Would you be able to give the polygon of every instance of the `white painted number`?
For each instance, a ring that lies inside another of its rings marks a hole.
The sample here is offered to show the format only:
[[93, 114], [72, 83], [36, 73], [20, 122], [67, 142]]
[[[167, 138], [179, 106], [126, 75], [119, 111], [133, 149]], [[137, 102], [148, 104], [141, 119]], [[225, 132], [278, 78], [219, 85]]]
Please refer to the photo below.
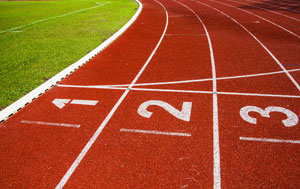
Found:
[[284, 114], [288, 117], [286, 119], [282, 121], [285, 127], [291, 127], [297, 125], [299, 120], [297, 115], [293, 112], [285, 108], [274, 106], [270, 106], [268, 107], [264, 110], [258, 107], [254, 106], [246, 106], [240, 109], [240, 116], [246, 121], [253, 124], [257, 124], [257, 119], [250, 116], [249, 117], [249, 112], [255, 112], [259, 113], [262, 117], [265, 117], [270, 118], [270, 113], [273, 112], [279, 112]]
[[152, 114], [152, 112], [149, 112], [147, 109], [149, 106], [154, 105], [161, 107], [174, 116], [179, 119], [184, 121], [189, 122], [190, 120], [192, 104], [192, 102], [183, 102], [182, 109], [181, 111], [178, 110], [169, 104], [165, 102], [158, 100], [150, 100], [141, 104], [138, 109], [138, 114], [146, 118], [150, 118]]

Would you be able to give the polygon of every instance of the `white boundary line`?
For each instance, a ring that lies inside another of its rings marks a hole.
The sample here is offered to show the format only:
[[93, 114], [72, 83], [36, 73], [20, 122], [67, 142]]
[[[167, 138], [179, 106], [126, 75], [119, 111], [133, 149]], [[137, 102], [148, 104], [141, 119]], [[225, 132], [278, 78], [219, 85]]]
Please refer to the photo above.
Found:
[[150, 134], [163, 135], [176, 136], [180, 136], [191, 137], [191, 134], [189, 133], [185, 133], [171, 132], [155, 131], [148, 130], [132, 129], [126, 129], [122, 128], [121, 127], [120, 132], [126, 132], [139, 133]]
[[207, 91], [187, 90], [167, 89], [142, 88], [134, 88], [120, 87], [100, 86], [93, 86], [73, 85], [57, 85], [57, 87], [76, 88], [96, 89], [100, 89], [119, 90], [126, 90], [141, 91], [160, 92], [166, 92], [185, 93], [204, 94], [212, 94], [231, 95], [251, 96], [266, 97], [272, 97], [291, 98], [300, 98], [300, 96], [298, 95], [290, 95], [270, 94], [251, 93], [231, 92], [221, 92], [219, 91], [214, 93], [213, 91]]
[[22, 120], [21, 123], [28, 124], [34, 124], [41, 125], [54, 126], [69, 127], [81, 128], [79, 127], [81, 126], [77, 124], [73, 124], [59, 123], [44, 122], [40, 121], [34, 121]]
[[281, 13], [270, 10], [260, 7], [254, 6], [255, 5], [250, 5], [245, 3], [239, 2], [232, 0], [226, 0], [232, 2], [233, 2], [247, 6], [254, 7], [259, 9], [264, 10], [268, 12], [270, 12], [274, 14], [275, 14], [288, 18], [299, 22], [300, 20], [296, 18], [288, 16], [288, 15], [281, 14]]
[[214, 2], [225, 5], [226, 6], [234, 8], [239, 10], [243, 12], [245, 12], [249, 14], [259, 18], [267, 22], [268, 22], [273, 25], [279, 28], [280, 28], [285, 31], [296, 37], [300, 39], [300, 36], [285, 28], [265, 18], [261, 16], [255, 14], [246, 10], [233, 6], [229, 4], [213, 0], [209, 0], [209, 1]]
[[3, 33], [10, 31], [11, 31], [22, 28], [28, 26], [32, 25], [46, 21], [66, 16], [80, 12], [87, 10], [93, 9], [103, 6], [107, 4], [109, 4], [112, 2], [106, 2], [108, 3], [99, 4], [96, 6], [83, 9], [75, 11], [61, 15], [57, 16], [44, 19], [36, 21], [26, 24], [12, 28], [6, 30], [0, 31], [0, 34]]
[[220, 157], [219, 136], [219, 129], [218, 110], [217, 89], [217, 81], [215, 63], [213, 50], [212, 43], [210, 37], [210, 36], [204, 23], [200, 17], [191, 8], [184, 4], [175, 0], [172, 1], [176, 2], [180, 4], [191, 11], [197, 18], [203, 27], [205, 31], [207, 38], [210, 52], [211, 64], [212, 68], [213, 88], [213, 155], [214, 159], [213, 163], [213, 167], [214, 173], [213, 172], [214, 180], [214, 189], [220, 189], [221, 187], [221, 178]]
[[9, 106], [4, 109], [0, 112], [0, 122], [4, 121], [5, 120], [12, 115], [41, 95], [67, 76], [87, 62], [108, 46], [128, 29], [131, 24], [136, 20], [140, 13], [142, 9], [142, 4], [137, 0], [136, 1], [139, 5], [139, 7], [137, 11], [131, 19], [118, 31], [108, 39], [99, 46], [83, 57], [79, 60], [60, 72], [44, 83], [27, 94]]
[[[163, 85], [180, 84], [187, 83], [202, 82], [207, 81], [211, 81], [214, 79], [210, 78], [206, 78], [204, 79], [195, 79], [191, 80], [175, 81], [162, 82], [146, 83], [138, 83], [133, 86], [148, 86]], [[243, 78], [254, 77], [270, 75], [281, 74], [286, 72], [284, 71], [276, 71], [274, 72], [270, 72], [254, 74], [245, 75], [233, 76], [221, 77], [215, 79], [219, 80], [236, 79]], [[117, 85], [94, 85], [92, 86], [99, 87], [127, 87], [131, 84], [121, 84]], [[294, 69], [290, 70], [286, 70], [289, 72], [293, 72], [300, 71], [300, 69]]]
[[281, 143], [287, 143], [300, 144], [300, 140], [293, 140], [277, 139], [262, 138], [246, 137], [239, 137], [240, 140], [252, 141], [263, 142]]
[[[127, 88], [120, 98], [114, 106], [101, 124], [96, 131], [82, 150], [76, 159], [63, 177], [56, 187], [56, 189], [60, 189], [64, 187], [68, 180], [80, 163], [93, 144], [97, 139], [100, 134], [104, 128], [116, 111], [127, 95], [129, 93], [130, 89], [136, 82], [144, 71], [147, 66], [151, 60], [161, 43], [165, 35], [168, 25], [168, 13], [165, 7], [159, 2], [155, 0], [153, 1], [157, 2], [164, 9], [166, 16], [166, 22], [164, 30], [156, 46], [147, 60], [139, 72], [136, 76], [131, 83], [128, 90]], [[140, 7], [142, 6], [141, 3], [137, 0], [138, 4], [139, 3]]]
[[[247, 0], [245, 1], [252, 2], [257, 4], [261, 4], [274, 7], [279, 8], [284, 10], [288, 10], [294, 12], [300, 13], [300, 11], [295, 10], [284, 7], [273, 5], [275, 4], [270, 4], [262, 2], [255, 1], [251, 0]], [[277, 2], [275, 3], [279, 3], [281, 2]]]
[[[264, 48], [265, 50], [273, 59], [279, 66], [284, 72], [287, 76], [292, 82], [299, 91], [300, 91], [300, 87], [298, 83], [296, 81], [275, 56], [259, 39], [245, 27], [233, 18], [218, 9], [211, 6], [207, 4], [193, 0], [189, 0], [198, 3], [199, 3], [206, 6], [211, 8], [219, 12], [230, 19], [244, 29], [248, 34], [252, 36], [252, 38], [256, 40], [260, 45], [260, 46]], [[218, 1], [208, 0], [211, 1], [216, 2]], [[223, 4], [222, 2], [221, 4]], [[234, 8], [236, 8], [235, 6]]]

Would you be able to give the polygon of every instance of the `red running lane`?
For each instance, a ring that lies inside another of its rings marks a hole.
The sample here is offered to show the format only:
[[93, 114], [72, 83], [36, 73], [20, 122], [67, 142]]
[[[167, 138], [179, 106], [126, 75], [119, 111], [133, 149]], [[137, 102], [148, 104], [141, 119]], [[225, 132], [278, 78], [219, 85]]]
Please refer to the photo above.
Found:
[[[162, 0], [158, 2], [150, 0], [143, 0], [143, 11], [137, 20], [121, 37], [86, 64], [61, 82], [59, 87], [55, 87], [24, 108], [1, 125], [0, 131], [1, 152], [0, 161], [5, 163], [0, 168], [2, 188], [52, 188], [56, 187], [75, 188], [249, 188], [273, 188], [280, 187], [295, 188], [300, 185], [299, 166], [299, 124], [296, 119], [300, 115], [299, 102], [300, 92], [288, 76], [276, 62], [274, 56], [287, 69], [299, 68], [299, 40], [293, 36], [269, 23], [263, 21], [259, 24], [252, 23], [258, 18], [221, 4], [206, 0], [198, 1], [184, 0], [176, 1]], [[103, 121], [106, 125], [99, 136], [88, 150], [83, 150], [86, 146]], [[98, 101], [94, 106], [72, 104], [73, 99], [91, 100]], [[71, 99], [62, 109], [57, 108], [51, 101], [58, 99]], [[149, 83], [157, 84], [127, 88], [136, 76], [138, 84]], [[104, 89], [102, 86], [126, 84], [122, 88]], [[296, 81], [300, 82], [299, 71], [289, 73]], [[209, 34], [213, 50], [209, 48], [209, 39], [201, 21], [202, 20]], [[139, 77], [137, 75], [148, 60], [149, 64]], [[214, 67], [211, 60], [215, 60], [216, 74], [219, 80], [214, 80]], [[81, 151], [85, 154], [83, 159], [78, 162]], [[158, 82], [177, 82], [163, 85]], [[154, 49], [158, 51], [149, 60]], [[256, 74], [281, 72], [269, 75]], [[109, 121], [107, 114], [114, 113]], [[166, 35], [161, 35], [167, 25]], [[68, 168], [75, 164], [73, 172]], [[194, 82], [188, 80], [204, 80]], [[288, 121], [281, 122], [288, 117]], [[166, 21], [168, 15], [168, 26]]]

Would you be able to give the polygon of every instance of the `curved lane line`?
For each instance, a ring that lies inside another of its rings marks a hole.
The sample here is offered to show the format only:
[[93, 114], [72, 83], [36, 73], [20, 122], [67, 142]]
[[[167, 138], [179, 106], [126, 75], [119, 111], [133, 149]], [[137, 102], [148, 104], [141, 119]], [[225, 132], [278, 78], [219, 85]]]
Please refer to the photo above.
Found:
[[252, 7], [267, 11], [267, 12], [271, 12], [271, 13], [275, 14], [288, 18], [299, 22], [300, 20], [296, 18], [285, 15], [277, 12], [273, 11], [260, 7], [252, 5], [246, 4], [247, 3], [242, 3], [237, 1], [231, 0], [226, 0], [228, 1], [238, 3], [243, 5]]
[[56, 187], [56, 189], [60, 189], [63, 188], [73, 173], [87, 153], [93, 144], [97, 139], [102, 131], [113, 115], [117, 109], [123, 101], [129, 92], [132, 87], [136, 82], [139, 78], [149, 63], [160, 45], [165, 35], [168, 25], [168, 13], [165, 7], [159, 2], [155, 0], [154, 1], [161, 5], [165, 12], [166, 16], [166, 22], [164, 30], [159, 41], [144, 65], [143, 66], [139, 72], [133, 80], [130, 85], [129, 88], [127, 88], [123, 94], [103, 121], [94, 134], [90, 139], [78, 156]]
[[230, 19], [241, 27], [257, 41], [273, 59], [280, 67], [289, 78], [299, 91], [300, 91], [300, 87], [298, 83], [296, 81], [291, 75], [285, 68], [281, 63], [273, 54], [258, 38], [245, 27], [233, 18], [228, 15], [225, 13], [216, 8], [211, 6], [204, 3], [193, 0], [189, 0], [198, 3], [199, 3], [206, 6], [211, 8], [219, 12]]
[[184, 4], [175, 0], [172, 1], [179, 3], [177, 4], [180, 4], [189, 10], [197, 17], [199, 21], [202, 25], [205, 31], [207, 38], [210, 52], [211, 64], [212, 68], [213, 84], [213, 152], [214, 156], [213, 157], [214, 163], [213, 167], [214, 183], [214, 189], [220, 189], [221, 187], [221, 178], [220, 157], [219, 136], [219, 129], [218, 110], [217, 89], [217, 85], [216, 72], [214, 56], [213, 52], [212, 43], [209, 34], [205, 25], [202, 20], [191, 8]]
[[[261, 2], [250, 0], [246, 0], [246, 1], [255, 3], [264, 5], [271, 6], [277, 8], [283, 9], [284, 10], [288, 10], [294, 12], [300, 13], [300, 11], [295, 10], [284, 7], [277, 6], [272, 4], [269, 4]], [[278, 1], [277, 3], [279, 3]]]
[[[179, 84], [188, 83], [203, 82], [207, 81], [211, 81], [214, 79], [212, 78], [205, 78], [203, 79], [195, 79], [191, 80], [173, 81], [163, 82], [145, 83], [139, 83], [134, 85], [134, 87], [141, 86], [146, 86], [165, 85]], [[218, 77], [215, 79], [220, 80], [224, 80], [235, 79], [244, 78], [255, 77], [271, 75], [275, 75], [285, 73], [285, 71], [278, 71], [274, 72], [269, 72], [254, 74], [241, 75], [235, 76]], [[119, 84], [117, 85], [87, 85], [85, 86], [92, 87], [96, 87], [94, 88], [101, 87], [127, 87], [131, 84]], [[286, 70], [289, 72], [295, 72], [300, 71], [300, 69], [294, 69], [290, 70]], [[66, 85], [62, 85], [58, 84], [57, 87], [68, 86]]]
[[300, 36], [285, 28], [265, 18], [260, 16], [248, 11], [242, 9], [231, 5], [226, 3], [224, 3], [217, 1], [213, 0], [209, 0], [209, 1], [214, 2], [225, 5], [226, 6], [234, 8], [247, 13], [259, 18], [265, 21], [270, 23], [275, 26], [280, 28], [285, 31], [300, 39]]

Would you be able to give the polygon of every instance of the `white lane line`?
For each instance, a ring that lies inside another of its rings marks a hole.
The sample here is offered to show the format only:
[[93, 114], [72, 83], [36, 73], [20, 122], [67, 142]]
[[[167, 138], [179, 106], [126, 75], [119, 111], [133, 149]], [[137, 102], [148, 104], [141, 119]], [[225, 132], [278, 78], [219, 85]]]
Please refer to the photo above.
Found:
[[252, 141], [265, 142], [280, 143], [287, 143], [300, 144], [300, 140], [292, 140], [276, 139], [262, 138], [246, 137], [240, 137], [240, 140]]
[[260, 7], [252, 5], [251, 5], [244, 3], [239, 2], [232, 0], [226, 0], [228, 1], [237, 3], [248, 6], [256, 8], [267, 11], [267, 12], [271, 12], [271, 13], [275, 14], [288, 18], [299, 22], [300, 20], [296, 18], [285, 15], [278, 12], [277, 12], [270, 10]]
[[205, 34], [166, 34], [166, 36], [203, 36], [207, 34]]
[[41, 125], [54, 126], [69, 127], [81, 128], [79, 127], [81, 126], [77, 124], [73, 124], [59, 123], [44, 122], [40, 121], [34, 121], [22, 120], [21, 123], [28, 124], [34, 124]]
[[224, 3], [217, 1], [213, 0], [209, 0], [209, 1], [214, 2], [225, 5], [226, 6], [234, 8], [247, 13], [259, 18], [267, 22], [268, 22], [273, 25], [279, 28], [280, 28], [285, 31], [300, 39], [300, 36], [285, 28], [265, 18], [255, 14], [246, 10], [236, 7], [226, 3]]
[[[164, 82], [146, 83], [139, 83], [134, 85], [134, 87], [137, 86], [148, 86], [163, 85], [180, 84], [187, 83], [202, 82], [207, 81], [211, 81], [214, 79], [210, 78], [206, 78], [204, 79], [195, 79], [191, 80], [175, 81]], [[235, 76], [231, 76], [215, 78], [218, 80], [223, 80], [234, 79], [243, 78], [254, 77], [270, 75], [279, 74], [285, 73], [285, 71], [277, 71], [275, 72], [271, 72], [254, 74]], [[119, 85], [96, 85], [94, 86], [112, 87], [127, 87], [131, 84], [123, 84]], [[286, 70], [289, 72], [293, 72], [300, 71], [300, 69], [294, 69], [290, 70]]]
[[120, 132], [126, 132], [137, 133], [150, 134], [163, 135], [176, 136], [180, 136], [191, 137], [191, 134], [190, 133], [186, 133], [170, 132], [166, 132], [151, 130], [147, 130], [131, 129], [126, 129], [122, 128], [121, 130], [120, 128]]
[[[60, 189], [63, 188], [73, 173], [87, 153], [93, 144], [97, 139], [104, 128], [116, 111], [125, 98], [129, 92], [131, 90], [127, 89], [126, 89], [122, 96], [120, 98], [111, 110], [104, 120], [90, 139], [78, 156], [66, 173], [56, 187], [56, 189]], [[155, 0], [153, 1], [156, 1], [164, 9], [166, 17], [166, 21], [164, 30], [156, 46], [147, 60], [139, 72], [134, 79], [129, 87], [130, 89], [134, 85], [141, 75], [151, 60], [161, 43], [165, 35], [166, 31], [168, 27], [168, 13], [165, 7], [159, 2]], [[138, 0], [139, 6], [143, 6], [142, 5]]]
[[298, 83], [296, 81], [291, 75], [285, 68], [281, 63], [265, 45], [252, 33], [245, 27], [237, 21], [225, 13], [221, 11], [220, 10], [213, 7], [204, 3], [199, 2], [192, 0], [190, 0], [196, 2], [211, 8], [219, 12], [230, 19], [241, 27], [257, 41], [265, 50], [273, 59], [279, 66], [289, 78], [299, 91], [300, 91], [300, 87]]
[[[288, 8], [279, 6], [273, 4], [269, 4], [261, 2], [250, 0], [246, 0], [246, 1], [255, 3], [265, 5], [274, 7], [287, 10], [294, 12], [300, 13], [300, 11], [299, 11], [292, 9]], [[281, 2], [276, 2], [279, 3]]]
[[184, 4], [175, 0], [173, 0], [173, 1], [178, 3], [188, 9], [196, 16], [203, 27], [205, 31], [207, 38], [210, 52], [211, 64], [212, 68], [213, 84], [213, 145], [214, 163], [213, 167], [214, 173], [214, 189], [220, 189], [221, 187], [221, 178], [220, 157], [219, 136], [219, 129], [218, 110], [217, 89], [217, 81], [215, 63], [214, 56], [211, 39], [206, 27], [202, 20], [191, 8]]
[[32, 25], [46, 21], [54, 19], [59, 18], [73, 14], [87, 10], [93, 9], [103, 6], [107, 4], [110, 4], [110, 2], [108, 2], [106, 3], [97, 5], [97, 6], [87, 8], [75, 11], [61, 15], [57, 16], [44, 19], [36, 21], [26, 24], [16, 27], [1, 31], [0, 30], [0, 34], [3, 33], [10, 31], [11, 31], [22, 28], [28, 26]]
[[[75, 88], [79, 88], [96, 89], [100, 89], [119, 90], [126, 90], [141, 91], [160, 92], [166, 92], [185, 93], [205, 94], [213, 94], [215, 93], [212, 91], [206, 91], [188, 90], [184, 90], [168, 89], [164, 89], [144, 88], [135, 88], [119, 87], [99, 86], [91, 86], [73, 85], [57, 85], [57, 87]], [[289, 95], [271, 94], [267, 94], [253, 93], [249, 93], [229, 92], [221, 92], [219, 91], [214, 94], [228, 95], [234, 95], [249, 96], [268, 97], [272, 97], [291, 98], [300, 98], [300, 96], [298, 95]]]

